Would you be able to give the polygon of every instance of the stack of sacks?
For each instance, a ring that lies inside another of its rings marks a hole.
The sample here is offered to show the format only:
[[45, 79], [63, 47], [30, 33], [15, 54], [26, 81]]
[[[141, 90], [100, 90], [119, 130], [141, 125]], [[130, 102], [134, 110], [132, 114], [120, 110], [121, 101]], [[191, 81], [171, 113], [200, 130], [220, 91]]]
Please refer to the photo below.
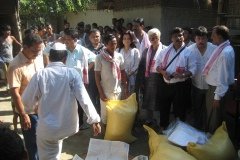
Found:
[[188, 153], [189, 153], [195, 157], [199, 160], [234, 160], [235, 157], [236, 159], [236, 153], [234, 147], [229, 138], [228, 135], [225, 122], [223, 122], [222, 126], [221, 126], [216, 130], [214, 134], [205, 145], [199, 145], [195, 143], [189, 143], [187, 147], [187, 149]]
[[149, 140], [150, 156], [149, 155], [150, 160], [197, 160], [192, 156], [190, 155], [186, 152], [180, 148], [170, 144], [168, 141], [166, 136], [162, 135], [158, 135], [154, 130], [149, 127], [145, 125], [144, 124], [144, 128], [148, 131], [149, 136]]
[[130, 143], [136, 140], [136, 139], [131, 133], [137, 111], [137, 107], [136, 94], [132, 94], [130, 97], [124, 100], [110, 100], [106, 102], [107, 114], [107, 126], [105, 135], [104, 139], [106, 140], [119, 141]]

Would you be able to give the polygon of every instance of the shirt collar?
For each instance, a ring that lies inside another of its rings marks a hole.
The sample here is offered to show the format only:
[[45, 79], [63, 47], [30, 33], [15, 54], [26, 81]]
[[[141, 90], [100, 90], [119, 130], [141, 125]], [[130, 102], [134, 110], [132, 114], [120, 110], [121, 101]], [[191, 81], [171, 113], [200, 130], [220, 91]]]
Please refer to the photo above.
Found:
[[20, 52], [19, 55], [20, 58], [23, 63], [33, 63], [34, 60], [32, 58], [31, 60], [26, 57], [23, 53], [24, 52]]
[[63, 62], [57, 61], [59, 62], [51, 62], [46, 66], [49, 67], [56, 66], [65, 67], [66, 66]]
[[78, 44], [77, 43], [73, 51], [71, 52], [72, 51], [68, 50], [67, 49], [68, 53], [72, 53], [79, 52], [80, 51], [80, 47], [82, 47]]

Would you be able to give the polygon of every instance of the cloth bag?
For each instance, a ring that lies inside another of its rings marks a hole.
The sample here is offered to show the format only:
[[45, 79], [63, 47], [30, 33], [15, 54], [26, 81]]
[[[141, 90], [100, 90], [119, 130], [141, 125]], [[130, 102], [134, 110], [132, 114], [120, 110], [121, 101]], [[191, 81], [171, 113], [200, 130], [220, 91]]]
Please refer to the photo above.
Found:
[[131, 143], [136, 140], [136, 137], [132, 136], [132, 134], [131, 133], [137, 111], [137, 107], [136, 94], [134, 93], [128, 98], [124, 100], [110, 100], [106, 102], [107, 114], [107, 116], [108, 114], [106, 131], [104, 139], [107, 140], [118, 141], [122, 141], [127, 143]]
[[236, 153], [233, 145], [231, 141], [228, 136], [227, 130], [225, 122], [223, 122], [221, 126], [217, 129], [213, 135], [206, 144], [202, 145], [199, 145], [195, 143], [189, 143], [187, 147], [187, 149], [188, 153], [189, 153], [195, 157], [199, 160], [234, 160], [236, 155]]
[[162, 135], [158, 135], [154, 130], [149, 127], [145, 125], [144, 124], [144, 128], [148, 131], [149, 136], [149, 140], [150, 156], [150, 160], [196, 160], [195, 158], [186, 152], [182, 149], [169, 143], [166, 136]]

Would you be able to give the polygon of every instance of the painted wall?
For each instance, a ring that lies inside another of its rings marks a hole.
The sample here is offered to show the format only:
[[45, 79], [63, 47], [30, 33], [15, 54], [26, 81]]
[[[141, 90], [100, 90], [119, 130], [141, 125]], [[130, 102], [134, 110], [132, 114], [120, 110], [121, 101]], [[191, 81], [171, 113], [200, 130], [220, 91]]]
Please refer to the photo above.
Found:
[[125, 24], [132, 21], [134, 18], [139, 17], [143, 17], [145, 22], [145, 26], [149, 26], [150, 25], [154, 27], [157, 27], [162, 32], [162, 36], [161, 38], [164, 43], [168, 44], [169, 42], [169, 33], [171, 29], [177, 26], [182, 27], [188, 26], [189, 27], [195, 28], [201, 25], [208, 27], [206, 28], [211, 28], [215, 25], [216, 21], [216, 13], [212, 11], [206, 10], [192, 9], [186, 8], [167, 7], [153, 6], [155, 7], [147, 8], [138, 8], [119, 11], [116, 11], [113, 13], [114, 17], [119, 18], [123, 17], [125, 20]]
[[78, 22], [83, 21], [87, 24], [87, 23], [91, 24], [95, 22], [102, 26], [109, 25], [111, 26], [111, 21], [113, 17], [118, 18], [124, 18], [125, 20], [124, 26], [129, 22], [132, 22], [133, 19], [137, 17], [143, 17], [145, 22], [145, 26], [149, 26], [157, 27], [162, 33], [162, 40], [165, 44], [169, 44], [169, 33], [172, 28], [177, 26], [182, 27], [186, 26], [195, 28], [201, 25], [205, 26], [208, 28], [212, 28], [216, 23], [216, 13], [212, 11], [208, 10], [192, 9], [187, 8], [165, 7], [161, 7], [158, 5], [149, 7], [135, 8], [127, 9], [119, 11], [112, 11], [107, 12], [103, 10], [90, 10], [85, 13], [75, 14], [71, 13], [66, 15], [67, 20], [68, 20], [73, 28]]
[[77, 23], [81, 21], [85, 22], [85, 24], [91, 24], [95, 22], [96, 23], [103, 26], [107, 25], [111, 26], [112, 24], [113, 11], [111, 10], [88, 10], [88, 11], [76, 14], [74, 13], [70, 13], [66, 14], [66, 18], [67, 20], [73, 28], [77, 25]]

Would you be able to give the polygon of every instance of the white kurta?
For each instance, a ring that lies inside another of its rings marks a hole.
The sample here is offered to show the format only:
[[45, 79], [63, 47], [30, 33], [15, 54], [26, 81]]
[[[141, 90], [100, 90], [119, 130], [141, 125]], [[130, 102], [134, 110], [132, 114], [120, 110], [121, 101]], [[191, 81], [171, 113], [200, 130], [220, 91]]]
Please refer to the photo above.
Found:
[[35, 74], [32, 78], [29, 84], [22, 95], [22, 99], [25, 106], [25, 110], [31, 110], [31, 107], [39, 101], [39, 105], [38, 112], [39, 120], [37, 128], [37, 136], [43, 137], [49, 140], [57, 140], [62, 139], [71, 135], [78, 131], [78, 119], [77, 104], [76, 99], [78, 100], [81, 106], [88, 117], [87, 122], [91, 124], [94, 123], [100, 122], [100, 118], [95, 109], [90, 99], [82, 81], [81, 77], [75, 69], [66, 67], [63, 63], [59, 62], [54, 62], [49, 64], [46, 68]]
[[202, 72], [205, 65], [211, 56], [213, 52], [216, 47], [216, 46], [209, 42], [207, 43], [207, 47], [203, 55], [201, 53], [197, 47], [196, 43], [195, 43], [188, 47], [189, 50], [191, 50], [192, 54], [196, 55], [197, 65], [196, 73], [192, 78], [192, 84], [199, 89], [208, 89], [208, 85], [205, 80], [205, 76], [203, 76]]
[[224, 96], [228, 89], [230, 85], [234, 83], [234, 75], [235, 69], [234, 71], [235, 65], [235, 54], [233, 49], [232, 46], [229, 45], [223, 49], [219, 56], [216, 60], [206, 76], [206, 80], [207, 84], [214, 86], [216, 86], [215, 94], [214, 98], [215, 100], [219, 100]]
[[[178, 56], [167, 69], [166, 72], [170, 75], [171, 75], [175, 72], [176, 72], [178, 67], [181, 67], [191, 72], [193, 76], [195, 75], [196, 71], [196, 58], [194, 54], [186, 47]], [[155, 67], [161, 66], [163, 64], [164, 58], [166, 55], [169, 48], [167, 48], [162, 50], [156, 59]], [[170, 51], [169, 56], [167, 60], [167, 64], [169, 64], [169, 63], [178, 52], [183, 48], [184, 44], [177, 50], [176, 51], [173, 47]], [[175, 83], [185, 81], [185, 79], [173, 78], [169, 80], [169, 81], [164, 78], [164, 81], [167, 83]]]
[[[100, 83], [102, 87], [104, 93], [107, 98], [113, 100], [120, 99], [121, 93], [121, 81], [113, 75], [112, 70], [112, 66], [111, 62], [106, 61], [101, 53], [98, 55], [97, 55], [95, 63], [95, 71], [100, 71], [101, 77], [101, 81]], [[120, 70], [124, 70], [124, 61], [123, 57], [120, 53], [116, 52], [114, 54], [114, 60], [118, 66], [119, 66]], [[104, 124], [108, 123], [107, 122], [107, 117], [106, 104], [100, 98], [101, 110], [101, 119]]]

